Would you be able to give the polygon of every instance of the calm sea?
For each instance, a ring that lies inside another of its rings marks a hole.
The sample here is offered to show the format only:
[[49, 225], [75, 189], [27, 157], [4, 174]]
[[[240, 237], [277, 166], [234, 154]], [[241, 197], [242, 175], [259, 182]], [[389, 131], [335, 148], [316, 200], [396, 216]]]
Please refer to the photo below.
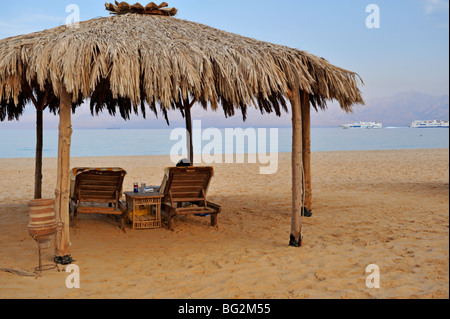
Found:
[[[363, 129], [313, 128], [311, 134], [311, 146], [313, 152], [330, 151], [411, 149], [449, 148], [449, 129], [441, 129], [387, 128], [377, 130]], [[71, 151], [71, 156], [76, 157], [102, 156], [145, 155], [167, 155], [179, 145], [183, 144], [180, 136], [176, 135], [171, 137], [172, 130], [168, 129], [160, 130], [91, 130], [79, 129], [73, 131]], [[0, 130], [0, 158], [31, 158], [35, 156], [36, 136], [34, 130]], [[202, 141], [195, 146], [195, 153], [200, 151], [209, 152], [214, 144], [214, 153], [228, 153], [232, 149], [233, 153], [252, 152], [255, 148], [249, 147], [248, 139], [228, 139], [224, 129], [214, 131], [213, 135], [197, 135], [197, 141]], [[257, 152], [270, 152], [275, 147], [280, 152], [291, 152], [292, 130], [289, 128], [279, 128], [276, 135], [270, 135], [270, 129], [254, 130], [257, 136], [249, 139], [252, 146], [257, 141]], [[43, 157], [57, 157], [58, 141], [58, 130], [45, 130]]]

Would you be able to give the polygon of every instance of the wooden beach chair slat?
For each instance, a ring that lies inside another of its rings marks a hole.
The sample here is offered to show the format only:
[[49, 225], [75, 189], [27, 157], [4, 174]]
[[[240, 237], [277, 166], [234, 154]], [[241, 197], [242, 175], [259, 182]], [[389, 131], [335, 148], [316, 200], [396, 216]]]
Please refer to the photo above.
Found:
[[121, 229], [125, 231], [124, 224], [125, 209], [120, 201], [123, 183], [126, 172], [120, 169], [111, 169], [106, 168], [102, 169], [80, 169], [80, 172], [75, 175], [72, 186], [70, 206], [73, 217], [73, 224], [75, 225], [78, 213], [118, 215], [121, 216]]
[[166, 185], [164, 185], [164, 195], [162, 207], [167, 219], [169, 229], [173, 231], [173, 219], [178, 215], [188, 215], [209, 214], [211, 219], [211, 226], [217, 226], [217, 215], [222, 211], [219, 205], [211, 203], [207, 201], [207, 193], [213, 174], [213, 167], [180, 167], [169, 169]]

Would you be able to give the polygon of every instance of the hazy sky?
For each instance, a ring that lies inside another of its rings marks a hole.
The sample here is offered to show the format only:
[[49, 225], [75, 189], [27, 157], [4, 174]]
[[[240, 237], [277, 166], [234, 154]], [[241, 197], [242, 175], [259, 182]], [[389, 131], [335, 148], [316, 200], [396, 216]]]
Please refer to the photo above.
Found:
[[[296, 1], [292, 0], [272, 1], [261, 0], [223, 1], [201, 0], [169, 0], [169, 7], [176, 7], [179, 11], [177, 18], [198, 22], [220, 29], [265, 41], [300, 49], [325, 58], [336, 65], [358, 73], [364, 79], [365, 85], [362, 89], [365, 99], [390, 96], [400, 92], [413, 91], [435, 95], [448, 95], [449, 85], [449, 0], [313, 0]], [[106, 0], [40, 0], [18, 0], [16, 1], [2, 1], [0, 12], [0, 39], [64, 25], [71, 12], [66, 12], [67, 5], [74, 4], [79, 5], [81, 21], [109, 15], [104, 6]], [[366, 7], [372, 4], [377, 5], [379, 9], [379, 28], [368, 28], [365, 19], [374, 12], [366, 12]], [[111, 119], [111, 126], [120, 125], [119, 119], [112, 119], [107, 116], [104, 121]], [[22, 125], [33, 122], [31, 109], [29, 118], [24, 117]], [[0, 123], [0, 129], [11, 127], [18, 124]], [[80, 110], [79, 116], [87, 115], [88, 110]], [[145, 5], [147, 1], [139, 2]]]

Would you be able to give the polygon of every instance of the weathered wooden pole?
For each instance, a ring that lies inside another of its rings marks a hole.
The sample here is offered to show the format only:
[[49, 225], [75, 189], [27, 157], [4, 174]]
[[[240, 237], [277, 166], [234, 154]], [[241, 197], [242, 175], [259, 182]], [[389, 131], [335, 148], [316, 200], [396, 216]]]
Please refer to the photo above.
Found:
[[197, 99], [194, 99], [193, 101], [189, 103], [189, 100], [185, 100], [183, 104], [179, 104], [179, 108], [180, 106], [184, 111], [185, 120], [186, 124], [186, 129], [188, 133], [187, 140], [187, 149], [188, 155], [187, 155], [191, 165], [194, 166], [194, 161], [193, 140], [193, 136], [192, 119], [191, 110], [193, 106], [197, 101]]
[[191, 108], [189, 104], [185, 102], [184, 108], [186, 124], [186, 129], [188, 133], [187, 140], [187, 147], [188, 159], [190, 160], [190, 164], [193, 166], [194, 165], [193, 158], [194, 157], [193, 148], [192, 121], [191, 112]]
[[70, 220], [69, 216], [70, 176], [70, 151], [72, 131], [71, 120], [71, 96], [61, 84], [60, 95], [60, 112], [59, 135], [58, 150], [57, 173], [57, 184], [55, 192], [55, 209], [58, 226], [58, 230], [56, 242], [56, 251], [55, 262], [63, 264], [68, 264], [72, 262], [69, 250], [70, 245], [69, 224]]
[[289, 245], [295, 247], [301, 247], [302, 243], [302, 221], [303, 193], [304, 193], [303, 186], [303, 169], [302, 142], [302, 126], [301, 103], [300, 91], [298, 86], [296, 86], [291, 93], [290, 100], [292, 111], [292, 124], [293, 128], [292, 151], [292, 209], [291, 232]]
[[36, 111], [36, 146], [35, 169], [35, 192], [34, 199], [42, 199], [42, 173], [43, 139], [43, 113], [49, 100], [48, 99], [49, 93], [48, 88], [45, 92], [39, 91], [37, 92], [36, 96], [33, 95], [33, 91], [29, 86], [28, 89], [31, 93], [30, 97], [35, 107]]
[[303, 215], [309, 218], [312, 214], [312, 189], [311, 166], [311, 107], [310, 103], [309, 96], [306, 92], [302, 92], [301, 95], [302, 128], [303, 144], [303, 163], [304, 167], [305, 189], [305, 201], [303, 209]]
[[35, 169], [35, 190], [34, 199], [42, 199], [42, 168], [43, 146], [43, 106], [36, 106], [36, 146]]

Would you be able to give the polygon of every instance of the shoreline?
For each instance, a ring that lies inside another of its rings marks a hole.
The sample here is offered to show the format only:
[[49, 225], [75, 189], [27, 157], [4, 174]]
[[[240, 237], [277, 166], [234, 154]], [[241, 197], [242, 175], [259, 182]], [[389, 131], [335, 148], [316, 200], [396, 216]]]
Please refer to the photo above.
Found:
[[[351, 152], [372, 152], [395, 151], [416, 151], [439, 150], [449, 150], [450, 148], [439, 147], [437, 148], [417, 148], [395, 149], [390, 149], [368, 150], [341, 150], [319, 151], [311, 151], [311, 154], [318, 153], [338, 153], [342, 152], [346, 153]], [[71, 159], [76, 158], [76, 159], [87, 158], [95, 158], [130, 157], [170, 157], [170, 154], [165, 154], [161, 155], [108, 155], [104, 156], [100, 155], [92, 156], [71, 156]], [[225, 153], [219, 154], [223, 156], [230, 155], [245, 155], [243, 156], [263, 154], [265, 153], [263, 152], [259, 153]], [[0, 157], [0, 161], [3, 160], [12, 160], [33, 159], [36, 157], [12, 157], [4, 158]], [[57, 157], [42, 157], [48, 160], [57, 159]], [[290, 154], [293, 152], [276, 152], [279, 154]], [[219, 164], [225, 164], [223, 163], [216, 163]], [[214, 163], [210, 164], [214, 166]], [[241, 162], [236, 164], [242, 164]]]
[[[422, 149], [418, 150], [345, 151], [312, 152], [313, 217], [303, 219], [304, 247], [297, 249], [288, 247], [291, 215], [290, 153], [280, 153], [278, 172], [272, 175], [258, 175], [259, 164], [216, 164], [208, 199], [221, 205], [223, 210], [218, 219], [218, 228], [209, 227], [209, 219], [198, 217], [181, 217], [176, 220], [174, 233], [165, 229], [121, 232], [112, 217], [81, 215], [76, 228], [71, 228], [71, 253], [80, 269], [81, 289], [68, 289], [65, 285], [67, 274], [63, 271], [48, 271], [38, 278], [20, 276], [0, 271], [0, 298], [88, 299], [92, 298], [123, 299], [373, 299], [449, 298], [449, 149]], [[26, 204], [34, 194], [34, 158], [21, 159], [0, 159], [0, 267], [32, 271], [38, 261], [36, 244], [27, 233], [28, 213]], [[128, 156], [71, 158], [71, 166], [120, 166], [128, 172], [124, 185], [124, 191], [130, 190], [134, 181], [155, 185], [161, 181], [168, 156]], [[56, 181], [56, 158], [45, 158], [43, 162], [43, 198], [53, 198]], [[366, 266], [376, 264], [380, 267], [381, 289], [366, 288]]]

